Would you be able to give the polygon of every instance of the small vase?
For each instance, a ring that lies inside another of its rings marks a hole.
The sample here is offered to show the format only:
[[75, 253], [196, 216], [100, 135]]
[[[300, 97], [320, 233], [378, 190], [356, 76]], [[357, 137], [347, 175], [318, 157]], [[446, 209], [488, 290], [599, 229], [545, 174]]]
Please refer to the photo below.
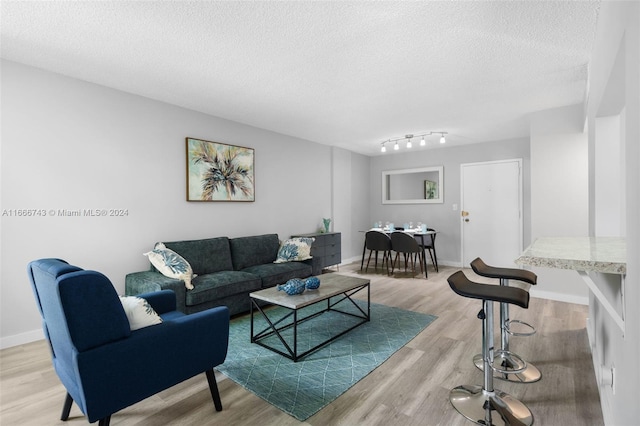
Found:
[[324, 233], [328, 233], [329, 231], [331, 220], [330, 218], [323, 218], [324, 229]]

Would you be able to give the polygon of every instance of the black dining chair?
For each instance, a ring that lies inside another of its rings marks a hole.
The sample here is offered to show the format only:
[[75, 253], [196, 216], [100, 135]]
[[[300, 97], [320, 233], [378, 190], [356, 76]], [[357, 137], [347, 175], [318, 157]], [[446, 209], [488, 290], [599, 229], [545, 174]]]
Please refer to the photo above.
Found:
[[383, 252], [382, 265], [384, 267], [386, 262], [387, 274], [389, 274], [389, 266], [391, 255], [391, 240], [388, 234], [381, 231], [374, 230], [366, 231], [365, 238], [365, 248], [369, 251], [369, 255], [365, 269], [365, 272], [367, 272], [371, 259], [373, 253], [375, 252], [375, 268], [377, 271], [378, 259], [378, 253]]
[[396, 252], [396, 255], [392, 265], [392, 269], [391, 273], [393, 274], [400, 254], [404, 254], [405, 264], [405, 272], [407, 268], [408, 261], [411, 261], [412, 269], [415, 276], [416, 269], [416, 259], [419, 259], [421, 273], [423, 269], [424, 260], [423, 255], [424, 252], [412, 234], [401, 231], [393, 231], [390, 236], [391, 242], [391, 249]]
[[[434, 228], [427, 228], [427, 231], [430, 231], [434, 233], [419, 238], [418, 236], [415, 237], [418, 242], [424, 249], [429, 251], [429, 254], [435, 269], [438, 273], [438, 265], [435, 244], [437, 234]], [[425, 266], [426, 268], [426, 261]], [[421, 243], [424, 242], [424, 244]]]

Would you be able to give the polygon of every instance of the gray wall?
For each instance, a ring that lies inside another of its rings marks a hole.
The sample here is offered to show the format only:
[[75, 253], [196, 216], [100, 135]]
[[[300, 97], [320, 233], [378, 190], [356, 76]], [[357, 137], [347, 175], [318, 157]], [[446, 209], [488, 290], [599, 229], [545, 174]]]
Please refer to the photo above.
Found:
[[[335, 161], [330, 147], [225, 120], [7, 61], [2, 61], [2, 107], [1, 210], [32, 209], [56, 210], [63, 209], [128, 209], [126, 217], [27, 217], [1, 216], [1, 266], [0, 347], [41, 338], [41, 323], [26, 275], [27, 262], [42, 257], [59, 257], [84, 268], [98, 270], [109, 276], [119, 294], [124, 292], [124, 278], [127, 273], [147, 269], [149, 260], [141, 254], [152, 248], [154, 242], [222, 236], [236, 237], [264, 233], [278, 233], [281, 239], [297, 233], [315, 232], [325, 218], [337, 214], [332, 229], [345, 233], [345, 256], [355, 256], [361, 249], [350, 252], [352, 221], [364, 223], [362, 205], [368, 205], [368, 194], [361, 188], [367, 185], [368, 157], [343, 151], [344, 161]], [[214, 202], [186, 202], [185, 136], [255, 148], [255, 203]], [[350, 194], [332, 196], [332, 174], [354, 183], [343, 186]], [[352, 198], [357, 207], [351, 211]]]
[[[460, 164], [518, 158], [523, 158], [523, 222], [524, 232], [523, 241], [525, 247], [530, 244], [530, 185], [529, 138], [521, 139], [500, 141], [453, 147], [408, 151], [377, 156], [371, 159], [370, 176], [370, 185], [371, 207], [367, 229], [376, 221], [392, 222], [396, 225], [411, 221], [415, 224], [419, 221], [439, 231], [437, 238], [438, 263], [461, 266], [461, 232], [460, 211], [461, 197]], [[444, 204], [403, 204], [383, 205], [381, 200], [382, 182], [382, 171], [409, 169], [429, 166], [444, 166]], [[453, 204], [457, 204], [457, 210], [453, 210]]]
[[368, 206], [370, 202], [367, 179], [369, 167], [369, 157], [354, 153], [350, 151], [338, 148], [332, 148], [333, 154], [333, 189], [332, 193], [333, 213], [336, 229], [341, 229], [342, 237], [342, 258], [344, 263], [360, 258], [362, 251], [362, 240], [363, 236], [359, 231], [368, 221]]

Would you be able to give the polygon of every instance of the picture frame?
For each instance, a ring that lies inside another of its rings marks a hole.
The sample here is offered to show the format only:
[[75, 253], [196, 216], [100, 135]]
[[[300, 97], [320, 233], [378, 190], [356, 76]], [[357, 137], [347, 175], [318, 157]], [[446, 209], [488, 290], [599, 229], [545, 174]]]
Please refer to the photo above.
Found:
[[438, 183], [430, 180], [424, 180], [424, 199], [427, 200], [432, 200], [437, 199], [439, 198], [438, 191]]
[[255, 179], [254, 175], [255, 163], [255, 150], [251, 148], [187, 137], [186, 142], [186, 152], [187, 172], [186, 189], [187, 201], [202, 202], [251, 202], [255, 201]]

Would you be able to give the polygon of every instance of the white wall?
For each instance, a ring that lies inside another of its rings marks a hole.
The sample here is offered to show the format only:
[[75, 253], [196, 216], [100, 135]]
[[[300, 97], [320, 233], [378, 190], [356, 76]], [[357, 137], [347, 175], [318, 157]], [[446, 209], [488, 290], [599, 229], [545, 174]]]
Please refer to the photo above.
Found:
[[[460, 210], [461, 198], [460, 165], [464, 163], [523, 158], [523, 176], [524, 244], [528, 245], [530, 241], [530, 218], [529, 139], [516, 139], [512, 140], [490, 142], [452, 147], [407, 151], [400, 153], [388, 153], [371, 158], [370, 181], [371, 207], [368, 225], [370, 228], [374, 221], [392, 222], [396, 224], [422, 222], [438, 231], [436, 243], [439, 264], [462, 266], [461, 251], [461, 221]], [[381, 177], [383, 171], [409, 169], [430, 166], [444, 166], [443, 188], [444, 204], [382, 204], [381, 199], [382, 184]], [[457, 205], [457, 210], [453, 210], [454, 204]]]
[[[587, 134], [583, 132], [583, 105], [576, 105], [536, 113], [531, 116], [531, 241], [544, 237], [587, 237], [589, 230], [588, 142]], [[573, 271], [544, 268], [531, 268], [538, 276], [537, 286], [531, 289], [532, 296], [548, 298], [584, 304], [588, 304], [588, 290], [577, 274]]]
[[[591, 296], [589, 317], [590, 325], [590, 340], [594, 357], [594, 368], [598, 378], [605, 376], [615, 367], [616, 373], [612, 386], [604, 384], [599, 386], [605, 424], [618, 426], [636, 425], [640, 416], [637, 387], [640, 380], [640, 290], [640, 170], [640, 124], [638, 118], [640, 114], [640, 2], [602, 2], [595, 47], [589, 71], [589, 99], [586, 110], [589, 126], [590, 170], [590, 235], [599, 235], [603, 228], [599, 222], [605, 214], [614, 221], [618, 218], [620, 232], [627, 240], [627, 271], [624, 287], [625, 333], [617, 326], [597, 299]], [[609, 122], [611, 116], [617, 116], [610, 125], [615, 126], [615, 121], [619, 121], [618, 147], [621, 156], [617, 164], [615, 158], [601, 159], [599, 155], [611, 141], [606, 140], [601, 133], [603, 123]], [[610, 205], [602, 207], [601, 188], [619, 178], [620, 200], [609, 200]], [[620, 279], [616, 276], [617, 284], [612, 282], [612, 277], [604, 274], [589, 274], [597, 286], [605, 289], [620, 284]]]
[[625, 172], [623, 149], [621, 138], [621, 124], [620, 115], [596, 118], [595, 129], [595, 148], [594, 152], [595, 160], [594, 168], [595, 178], [595, 209], [594, 213], [595, 229], [594, 236], [623, 236], [625, 232], [625, 213], [624, 198], [625, 184], [624, 180]]
[[[1, 61], [2, 105], [1, 212], [8, 212], [1, 217], [1, 289], [0, 346], [4, 347], [39, 338], [41, 325], [26, 273], [27, 262], [41, 257], [58, 257], [84, 268], [99, 270], [110, 278], [118, 292], [124, 293], [124, 278], [127, 273], [148, 269], [148, 260], [141, 255], [156, 242], [222, 236], [233, 237], [277, 232], [282, 239], [294, 233], [316, 232], [324, 217], [332, 217], [332, 210], [339, 212], [350, 211], [351, 197], [340, 197], [332, 201], [332, 173], [358, 180], [351, 172], [350, 163], [332, 165], [332, 152], [330, 147], [225, 120], [7, 61]], [[255, 202], [186, 202], [185, 137], [191, 137], [255, 148]], [[126, 217], [17, 217], [8, 215], [15, 209], [42, 209], [47, 212], [63, 209], [127, 209]], [[349, 233], [351, 218], [339, 216], [334, 223], [334, 231]], [[348, 154], [363, 168], [369, 158], [356, 154]], [[359, 185], [366, 185], [367, 173], [361, 172]], [[357, 255], [347, 248], [342, 257]]]

